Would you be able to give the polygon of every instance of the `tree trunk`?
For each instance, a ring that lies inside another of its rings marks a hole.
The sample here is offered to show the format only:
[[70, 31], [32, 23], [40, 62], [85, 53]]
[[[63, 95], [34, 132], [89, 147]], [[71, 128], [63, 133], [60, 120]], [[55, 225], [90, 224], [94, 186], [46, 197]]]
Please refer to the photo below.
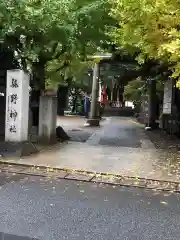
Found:
[[63, 86], [59, 85], [58, 87], [57, 96], [58, 101], [57, 114], [60, 116], [64, 116], [64, 111], [67, 105], [67, 100], [68, 90], [68, 86]]
[[38, 127], [39, 123], [39, 104], [41, 92], [41, 90], [44, 90], [45, 88], [45, 62], [41, 61], [43, 62], [33, 63], [32, 69], [33, 75], [32, 89], [31, 98], [31, 102], [32, 120], [32, 125]]
[[154, 79], [150, 79], [149, 86], [149, 99], [148, 104], [149, 102], [148, 111], [148, 123], [149, 127], [153, 128], [152, 129], [156, 128], [156, 103], [157, 105], [156, 99], [157, 101], [156, 96], [156, 80]]
[[67, 80], [66, 78], [67, 86], [63, 86], [59, 85], [58, 88], [57, 94], [58, 102], [57, 115], [62, 116], [64, 116], [64, 112], [68, 104], [68, 95], [69, 89], [71, 85], [72, 81], [72, 78], [68, 78]]
[[40, 90], [44, 90], [45, 88], [45, 64], [46, 66], [45, 62], [41, 61], [43, 62], [34, 63], [32, 67], [33, 75], [33, 84], [36, 89]]

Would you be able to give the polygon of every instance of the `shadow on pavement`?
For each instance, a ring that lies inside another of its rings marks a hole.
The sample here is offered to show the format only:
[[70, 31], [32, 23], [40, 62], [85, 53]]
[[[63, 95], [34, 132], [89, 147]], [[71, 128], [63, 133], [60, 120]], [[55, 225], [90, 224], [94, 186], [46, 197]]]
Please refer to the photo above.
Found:
[[67, 131], [68, 136], [70, 137], [69, 141], [76, 142], [86, 142], [90, 137], [93, 133], [91, 132], [86, 131], [82, 130], [71, 130]]

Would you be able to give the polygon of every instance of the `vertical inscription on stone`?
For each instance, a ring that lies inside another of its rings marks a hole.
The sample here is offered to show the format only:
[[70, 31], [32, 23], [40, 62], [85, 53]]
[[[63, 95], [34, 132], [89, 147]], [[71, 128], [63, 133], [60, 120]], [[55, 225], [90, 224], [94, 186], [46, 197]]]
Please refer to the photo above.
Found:
[[12, 79], [11, 87], [14, 88], [18, 88], [18, 80], [13, 78]]
[[171, 114], [172, 108], [172, 95], [173, 85], [173, 81], [171, 79], [167, 80], [164, 84], [164, 92], [163, 107], [163, 114]]
[[29, 75], [24, 72], [24, 71], [18, 69], [16, 70], [8, 70], [7, 72], [6, 97], [6, 113], [5, 134], [5, 141], [18, 142], [27, 141], [28, 139], [28, 123], [29, 117], [28, 119], [29, 113]]
[[17, 126], [16, 126], [18, 114], [16, 107], [18, 99], [18, 89], [19, 85], [18, 84], [18, 80], [12, 77], [9, 86], [10, 94], [6, 97], [8, 97], [8, 119], [7, 119], [9, 122], [9, 132], [12, 133], [16, 133], [17, 131]]

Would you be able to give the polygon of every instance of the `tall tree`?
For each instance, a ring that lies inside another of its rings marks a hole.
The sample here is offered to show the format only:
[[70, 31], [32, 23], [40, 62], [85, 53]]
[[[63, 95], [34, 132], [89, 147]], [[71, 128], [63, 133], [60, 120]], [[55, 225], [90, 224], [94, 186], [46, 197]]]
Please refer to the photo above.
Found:
[[34, 75], [34, 81], [41, 89], [45, 87], [46, 70], [51, 69], [50, 65], [58, 65], [54, 71], [64, 74], [64, 70], [71, 67], [74, 60], [80, 64], [84, 61], [87, 54], [91, 54], [98, 51], [105, 40], [105, 30], [111, 19], [108, 15], [109, 4], [105, 1], [99, 0], [63, 0], [59, 1], [55, 0], [5, 0], [0, 3], [0, 21], [1, 29], [0, 34], [1, 40], [16, 51], [16, 55], [19, 59], [23, 68], [30, 67]]
[[151, 60], [154, 59], [160, 62], [168, 63], [172, 71], [172, 77], [180, 77], [180, 33], [179, 35], [180, 17], [179, 19], [180, 13], [179, 2], [175, 0], [116, 0], [117, 1], [112, 1], [113, 3], [111, 14], [118, 22], [118, 25], [112, 29], [111, 35], [115, 42], [124, 48], [134, 51], [141, 50], [138, 59], [139, 63], [144, 63], [147, 59]]

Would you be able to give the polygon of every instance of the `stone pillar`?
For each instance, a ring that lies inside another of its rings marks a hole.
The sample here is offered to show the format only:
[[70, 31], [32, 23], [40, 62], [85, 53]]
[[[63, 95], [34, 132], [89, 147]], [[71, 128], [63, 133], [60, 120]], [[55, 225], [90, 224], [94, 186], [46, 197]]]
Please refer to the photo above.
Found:
[[40, 143], [45, 144], [52, 144], [56, 142], [56, 129], [57, 111], [57, 97], [55, 96], [49, 95], [45, 95], [40, 97], [40, 102], [39, 121], [39, 139]]
[[8, 70], [7, 73], [7, 79], [6, 100], [6, 113], [5, 134], [5, 141], [10, 142], [24, 142], [28, 140], [29, 118], [29, 75], [24, 72], [21, 70]]
[[92, 91], [92, 95], [91, 106], [90, 113], [88, 121], [87, 121], [90, 126], [99, 126], [100, 119], [98, 113], [98, 99], [99, 91], [98, 93], [99, 87], [99, 63], [96, 63], [93, 70], [93, 78]]
[[37, 152], [37, 150], [33, 144], [29, 140], [29, 133], [28, 135], [29, 129], [29, 75], [24, 72], [25, 71], [19, 70], [8, 70], [7, 73], [6, 97], [6, 110], [5, 133], [5, 137], [6, 147], [1, 155], [6, 156], [17, 156], [19, 157], [31, 154]]

